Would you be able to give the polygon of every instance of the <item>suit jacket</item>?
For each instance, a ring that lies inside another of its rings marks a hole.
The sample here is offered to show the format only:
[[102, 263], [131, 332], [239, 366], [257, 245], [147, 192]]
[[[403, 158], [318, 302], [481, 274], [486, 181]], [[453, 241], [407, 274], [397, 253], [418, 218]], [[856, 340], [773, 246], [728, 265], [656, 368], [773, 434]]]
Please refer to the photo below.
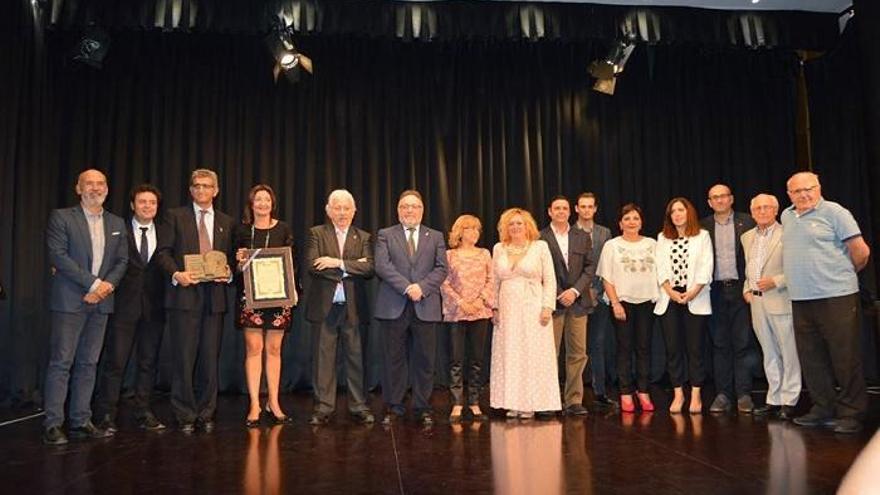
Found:
[[[714, 271], [714, 250], [708, 233], [701, 229], [698, 235], [690, 239], [688, 254], [687, 290], [691, 290], [696, 284], [705, 284], [697, 296], [687, 303], [689, 311], [695, 315], [708, 315], [712, 314], [711, 299], [711, 284]], [[673, 280], [672, 273], [671, 252], [673, 241], [666, 238], [661, 232], [658, 236], [655, 259], [658, 283], [661, 287], [654, 311], [655, 315], [664, 315], [670, 302], [670, 297], [662, 287], [664, 282]]]
[[135, 321], [142, 317], [148, 321], [161, 322], [165, 320], [164, 300], [166, 287], [170, 285], [169, 279], [160, 266], [158, 260], [159, 247], [163, 241], [171, 236], [169, 226], [157, 218], [154, 224], [156, 231], [156, 248], [148, 263], [144, 263], [138, 250], [135, 235], [141, 235], [132, 231], [131, 222], [126, 223], [129, 262], [125, 273], [116, 292], [114, 320], [124, 319], [130, 321]]
[[[792, 310], [790, 297], [788, 293], [783, 267], [783, 228], [781, 224], [777, 223], [771, 235], [761, 270], [762, 276], [773, 277], [776, 288], [766, 291], [761, 295], [763, 307], [766, 312], [772, 314], [791, 314]], [[751, 278], [755, 268], [751, 265], [756, 261], [751, 258], [751, 248], [756, 235], [757, 228], [753, 228], [744, 233], [741, 238], [744, 250], [746, 265], [747, 282], [744, 286], [744, 293], [751, 290]]]
[[[166, 217], [169, 229], [165, 240], [158, 243], [159, 248], [154, 255], [170, 283], [172, 275], [178, 271], [184, 271], [183, 255], [200, 253], [197, 220], [191, 203], [185, 206], [169, 210]], [[209, 310], [213, 313], [226, 312], [228, 307], [226, 284], [213, 282], [205, 282], [187, 287], [173, 284], [166, 289], [165, 298], [166, 309], [191, 310], [201, 310], [202, 298], [197, 286], [202, 285], [208, 286], [204, 289], [210, 291], [211, 306]], [[234, 222], [231, 217], [214, 208], [213, 249], [227, 254], [229, 267], [235, 266], [233, 245]]]
[[[735, 232], [734, 237], [736, 265], [739, 280], [745, 280], [745, 258], [743, 252], [743, 248], [740, 238], [748, 230], [755, 227], [755, 223], [751, 216], [747, 214], [733, 211], [733, 219]], [[701, 227], [708, 231], [713, 247], [715, 244], [715, 224], [714, 215], [710, 215], [700, 220]]]
[[[83, 301], [83, 297], [90, 291], [91, 287], [98, 278], [118, 287], [126, 269], [128, 254], [124, 221], [119, 217], [105, 210], [103, 216], [105, 243], [102, 263], [97, 277], [91, 273], [93, 254], [88, 222], [81, 205], [68, 208], [53, 210], [50, 214], [47, 230], [47, 246], [52, 270], [49, 307], [51, 311], [66, 312], [80, 312], [89, 309], [89, 305]], [[99, 313], [109, 314], [113, 312], [115, 295], [115, 291], [97, 305]]]
[[[311, 281], [307, 294], [306, 319], [313, 323], [324, 322], [331, 308], [337, 285], [342, 280], [346, 303], [347, 320], [350, 324], [357, 325], [361, 319], [368, 319], [365, 304], [366, 292], [365, 281], [374, 275], [374, 258], [370, 234], [353, 226], [349, 227], [343, 247], [343, 252], [339, 253], [335, 228], [332, 223], [311, 227], [306, 250], [306, 261]], [[338, 268], [318, 270], [314, 267], [314, 260], [323, 256], [343, 259], [345, 272]]]
[[[592, 286], [595, 275], [596, 264], [592, 254], [592, 242], [589, 235], [582, 230], [575, 228], [569, 228], [568, 261], [567, 267], [559, 245], [550, 226], [540, 231], [540, 236], [548, 245], [552, 256], [557, 283], [557, 296], [569, 288], [575, 288], [580, 294], [570, 308], [576, 316], [583, 316], [593, 311], [594, 303], [589, 291]], [[555, 314], [567, 309], [557, 301]]]
[[[611, 239], [611, 233], [610, 229], [604, 226], [594, 223], [592, 232], [591, 253], [595, 272], [598, 266], [603, 247], [606, 242]], [[593, 306], [597, 305], [602, 298], [604, 291], [604, 285], [600, 276], [597, 275], [593, 277], [592, 287], [596, 292], [597, 296], [595, 301], [593, 301]], [[576, 221], [572, 227], [580, 229]]]
[[378, 319], [396, 319], [401, 315], [409, 299], [405, 292], [406, 287], [413, 283], [417, 283], [421, 287], [424, 297], [414, 304], [416, 315], [421, 321], [436, 322], [442, 321], [442, 312], [440, 287], [447, 274], [447, 262], [445, 241], [442, 233], [422, 225], [420, 227], [416, 253], [410, 258], [407, 251], [406, 235], [402, 225], [398, 224], [381, 230], [377, 234], [375, 253], [375, 271], [380, 279], [374, 314]]

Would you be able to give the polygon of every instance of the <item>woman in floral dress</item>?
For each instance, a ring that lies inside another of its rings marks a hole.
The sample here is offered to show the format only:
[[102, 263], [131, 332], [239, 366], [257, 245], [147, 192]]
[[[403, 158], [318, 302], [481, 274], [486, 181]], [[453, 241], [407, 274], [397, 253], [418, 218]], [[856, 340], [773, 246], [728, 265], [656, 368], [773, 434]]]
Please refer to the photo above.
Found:
[[[291, 418], [284, 414], [278, 399], [281, 373], [281, 351], [284, 334], [290, 330], [292, 319], [292, 307], [249, 309], [245, 307], [243, 289], [239, 300], [238, 327], [243, 330], [246, 346], [245, 371], [250, 403], [245, 425], [250, 428], [258, 426], [262, 410], [259, 396], [262, 371], [263, 355], [265, 350], [265, 368], [268, 398], [265, 413], [270, 422], [278, 424], [290, 422]], [[263, 248], [293, 247], [293, 236], [289, 225], [273, 217], [276, 206], [276, 197], [270, 185], [258, 184], [251, 189], [243, 217], [243, 221], [236, 236], [238, 249], [236, 256], [241, 269], [248, 258], [248, 250]]]

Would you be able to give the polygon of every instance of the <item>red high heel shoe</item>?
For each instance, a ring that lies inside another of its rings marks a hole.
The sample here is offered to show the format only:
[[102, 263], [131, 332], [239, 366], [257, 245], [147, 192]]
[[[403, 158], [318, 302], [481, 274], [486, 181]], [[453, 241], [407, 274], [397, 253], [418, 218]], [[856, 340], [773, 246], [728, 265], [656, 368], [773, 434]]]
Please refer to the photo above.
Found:
[[627, 413], [635, 413], [635, 405], [631, 395], [627, 394], [622, 394], [620, 397], [620, 407], [622, 412]]
[[639, 393], [638, 398], [643, 412], [653, 412], [655, 409], [650, 397], [647, 393]]

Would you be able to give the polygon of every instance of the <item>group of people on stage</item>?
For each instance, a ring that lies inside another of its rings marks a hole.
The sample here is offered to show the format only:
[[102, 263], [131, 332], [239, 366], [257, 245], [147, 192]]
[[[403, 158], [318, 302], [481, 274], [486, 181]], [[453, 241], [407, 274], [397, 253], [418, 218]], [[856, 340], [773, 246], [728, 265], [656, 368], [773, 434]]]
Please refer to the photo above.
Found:
[[[590, 354], [596, 406], [617, 404], [606, 392], [605, 342], [616, 338], [616, 367], [622, 413], [655, 410], [648, 390], [653, 320], [658, 317], [666, 348], [667, 370], [675, 392], [668, 411], [702, 413], [701, 389], [706, 377], [703, 343], [708, 330], [713, 349], [715, 397], [708, 409], [791, 417], [804, 378], [814, 404], [809, 413], [793, 420], [803, 426], [826, 426], [842, 433], [859, 431], [868, 405], [860, 355], [857, 272], [866, 265], [870, 252], [850, 211], [822, 198], [819, 177], [802, 171], [787, 181], [792, 206], [781, 212], [776, 197], [760, 193], [750, 201], [751, 216], [734, 212], [731, 189], [721, 183], [709, 189], [707, 202], [715, 213], [699, 221], [694, 204], [681, 196], [668, 201], [658, 238], [642, 236], [643, 209], [629, 202], [618, 213], [619, 237], [593, 220], [599, 204], [594, 193], [582, 193], [574, 203], [559, 195], [548, 204], [549, 225], [541, 231], [529, 210], [505, 209], [497, 223], [499, 241], [491, 251], [478, 246], [483, 227], [476, 215], [460, 215], [447, 235], [423, 224], [424, 202], [418, 190], [403, 191], [397, 203], [398, 223], [371, 234], [351, 225], [357, 210], [354, 196], [343, 188], [330, 192], [325, 209], [328, 222], [310, 229], [302, 268], [309, 278], [304, 315], [315, 331], [312, 426], [330, 422], [336, 410], [336, 354], [343, 347], [349, 414], [364, 425], [376, 422], [365, 392], [360, 323], [371, 314], [365, 306], [366, 279], [380, 278], [373, 312], [383, 334], [383, 425], [392, 425], [406, 414], [405, 395], [411, 388], [413, 413], [427, 427], [436, 422], [430, 400], [434, 382], [437, 323], [452, 322], [449, 379], [452, 404], [449, 422], [487, 419], [479, 404], [486, 368], [482, 362], [492, 322], [490, 405], [513, 419], [585, 414], [583, 374]], [[100, 438], [113, 436], [123, 375], [130, 357], [136, 359], [135, 414], [141, 429], [165, 429], [149, 405], [161, 339], [167, 319], [173, 364], [171, 404], [180, 432], [213, 431], [218, 387], [218, 359], [228, 291], [256, 248], [293, 247], [292, 228], [276, 216], [276, 193], [265, 183], [251, 188], [241, 223], [212, 206], [220, 187], [216, 172], [204, 168], [192, 171], [189, 187], [192, 202], [157, 218], [162, 194], [148, 183], [132, 189], [130, 222], [102, 209], [109, 188], [105, 175], [93, 168], [80, 174], [76, 186], [81, 204], [51, 212], [46, 237], [52, 267], [50, 356], [44, 390], [44, 443], [65, 444], [69, 437]], [[279, 402], [282, 342], [292, 323], [293, 307], [251, 308], [239, 286], [235, 319], [246, 345], [245, 369], [250, 402], [245, 426], [292, 421]], [[184, 255], [225, 252], [230, 269], [206, 282], [185, 269]], [[769, 389], [764, 403], [756, 407], [751, 398], [750, 347], [752, 327], [761, 346]], [[261, 404], [260, 382], [265, 374], [268, 400]], [[68, 434], [62, 427], [69, 392]], [[569, 223], [573, 205], [578, 221]]]

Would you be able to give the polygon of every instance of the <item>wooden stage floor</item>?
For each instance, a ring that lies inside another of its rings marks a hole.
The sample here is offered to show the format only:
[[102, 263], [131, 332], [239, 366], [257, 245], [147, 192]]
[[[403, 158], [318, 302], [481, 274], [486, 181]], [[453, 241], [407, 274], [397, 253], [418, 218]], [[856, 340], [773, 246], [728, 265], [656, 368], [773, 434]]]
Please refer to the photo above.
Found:
[[[554, 494], [558, 493], [601, 494], [778, 494], [833, 493], [850, 464], [878, 427], [880, 399], [872, 394], [870, 418], [861, 434], [846, 436], [798, 427], [790, 423], [744, 415], [669, 415], [666, 411], [631, 415], [592, 411], [587, 417], [511, 423], [499, 415], [484, 423], [449, 425], [447, 393], [438, 389], [434, 395], [438, 424], [426, 431], [410, 417], [387, 430], [378, 423], [370, 428], [356, 424], [339, 412], [329, 425], [316, 428], [307, 425], [312, 399], [305, 393], [284, 395], [283, 404], [296, 418], [295, 424], [247, 430], [242, 423], [248, 400], [240, 396], [220, 396], [216, 431], [185, 436], [171, 427], [160, 434], [136, 431], [128, 407], [122, 407], [119, 423], [121, 430], [112, 440], [72, 442], [64, 447], [48, 447], [40, 444], [41, 417], [0, 426], [0, 485], [5, 493], [39, 494], [226, 493], [424, 494], [449, 493]], [[157, 399], [156, 411], [164, 422], [172, 424], [167, 397]], [[659, 389], [652, 392], [658, 407], [668, 403], [668, 394]], [[381, 420], [381, 398], [372, 395], [373, 409]], [[9, 420], [15, 412], [5, 410], [1, 419]], [[337, 407], [344, 412], [345, 398], [342, 394]]]

